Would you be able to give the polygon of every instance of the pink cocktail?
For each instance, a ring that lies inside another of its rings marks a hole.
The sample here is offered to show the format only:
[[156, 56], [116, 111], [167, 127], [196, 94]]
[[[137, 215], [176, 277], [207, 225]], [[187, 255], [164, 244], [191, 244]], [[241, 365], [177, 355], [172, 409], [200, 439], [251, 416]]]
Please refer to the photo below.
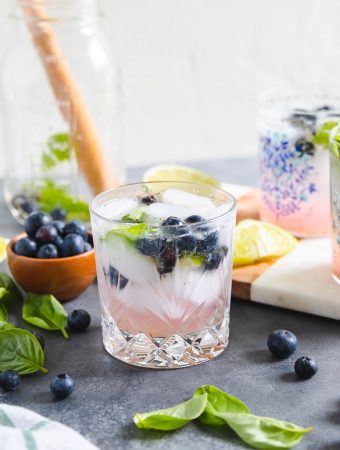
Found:
[[331, 185], [331, 196], [332, 218], [332, 271], [335, 281], [340, 285], [340, 127], [337, 127], [332, 131], [330, 141], [330, 163]]
[[155, 368], [173, 368], [195, 365], [213, 358], [222, 352], [228, 343], [233, 231], [235, 219], [235, 202], [232, 196], [219, 189], [191, 183], [156, 182], [130, 185], [102, 193], [94, 199], [91, 208], [91, 216], [96, 257], [98, 284], [102, 310], [102, 322], [104, 346], [109, 353], [119, 359], [132, 364]]

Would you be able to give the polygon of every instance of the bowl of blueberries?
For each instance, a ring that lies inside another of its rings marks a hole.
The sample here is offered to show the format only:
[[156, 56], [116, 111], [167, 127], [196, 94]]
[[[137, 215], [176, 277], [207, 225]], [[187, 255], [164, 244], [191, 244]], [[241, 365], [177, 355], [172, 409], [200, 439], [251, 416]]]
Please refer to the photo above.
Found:
[[81, 221], [75, 220], [65, 222], [66, 214], [61, 208], [57, 208], [49, 214], [41, 212], [32, 212], [25, 221], [25, 232], [16, 236], [8, 243], [7, 250], [9, 268], [14, 278], [21, 288], [27, 292], [42, 294], [52, 294], [61, 301], [73, 299], [82, 293], [94, 280], [96, 276], [95, 258], [92, 239], [92, 235]]

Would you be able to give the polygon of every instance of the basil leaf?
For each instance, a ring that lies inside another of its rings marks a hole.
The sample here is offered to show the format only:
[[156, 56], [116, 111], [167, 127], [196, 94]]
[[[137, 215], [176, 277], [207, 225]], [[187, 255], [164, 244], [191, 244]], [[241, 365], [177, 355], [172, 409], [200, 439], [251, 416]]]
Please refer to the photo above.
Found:
[[0, 303], [0, 321], [5, 322], [7, 322], [8, 316], [7, 310], [5, 306], [4, 305]]
[[1, 330], [0, 333], [0, 371], [4, 371], [10, 369], [16, 370], [21, 374], [26, 374], [33, 373], [39, 370], [45, 373], [49, 372], [44, 366], [44, 353], [36, 337], [31, 333], [25, 330], [14, 328], [13, 329]]
[[65, 329], [67, 322], [67, 314], [65, 310], [58, 300], [52, 295], [41, 295], [30, 293], [24, 298], [23, 311], [23, 319], [28, 322], [38, 327], [51, 331], [56, 330], [60, 330], [65, 338], [68, 339], [69, 337]]
[[5, 330], [16, 328], [14, 325], [5, 321], [0, 321], [0, 331]]
[[42, 165], [44, 170], [48, 170], [53, 168], [61, 162], [65, 161], [69, 161], [71, 157], [71, 153], [73, 149], [71, 140], [68, 133], [58, 133], [51, 136], [47, 141], [46, 148], [43, 152], [42, 157]]
[[288, 422], [283, 421], [271, 418], [257, 416], [250, 414], [222, 413], [219, 411], [218, 416], [224, 419], [227, 424], [242, 440], [255, 449], [266, 450], [272, 450], [276, 449], [287, 450], [298, 444], [306, 433], [310, 432], [314, 428], [303, 428]]
[[207, 394], [203, 393], [185, 402], [181, 403], [170, 408], [154, 411], [147, 413], [137, 413], [134, 417], [134, 422], [138, 428], [162, 430], [174, 430], [184, 426], [191, 420], [199, 417], [203, 412], [207, 402]]
[[127, 214], [123, 216], [121, 220], [124, 222], [138, 223], [142, 223], [143, 222], [142, 218], [147, 208], [146, 206], [141, 206], [139, 207]]
[[251, 412], [247, 406], [240, 400], [236, 397], [232, 396], [225, 392], [220, 390], [214, 386], [210, 385], [204, 385], [196, 390], [194, 396], [198, 395], [202, 395], [202, 393], [207, 393], [207, 404], [203, 414], [200, 416], [199, 420], [203, 423], [210, 425], [225, 425], [225, 420], [217, 415], [219, 412], [226, 413], [239, 413], [248, 414]]
[[12, 279], [8, 274], [4, 273], [0, 273], [0, 302], [9, 302], [17, 300], [15, 299], [20, 299], [22, 295], [19, 289]]

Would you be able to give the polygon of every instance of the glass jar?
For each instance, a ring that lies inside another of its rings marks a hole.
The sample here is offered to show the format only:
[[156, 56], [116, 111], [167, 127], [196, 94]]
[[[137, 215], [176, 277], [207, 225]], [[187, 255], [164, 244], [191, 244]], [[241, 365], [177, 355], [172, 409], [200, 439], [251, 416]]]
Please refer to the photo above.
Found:
[[340, 126], [339, 126], [332, 130], [330, 138], [330, 167], [331, 189], [331, 198], [332, 220], [332, 269], [333, 277], [338, 284], [340, 284]]
[[18, 10], [12, 15], [20, 29], [6, 54], [2, 72], [2, 92], [3, 102], [5, 166], [4, 177], [4, 193], [6, 201], [14, 217], [21, 223], [30, 212], [40, 209], [48, 212], [60, 207], [66, 210], [68, 219], [89, 220], [88, 202], [91, 196], [123, 182], [124, 178], [120, 141], [119, 110], [119, 94], [112, 61], [100, 22], [101, 14], [96, 0], [20, 0]]
[[259, 136], [259, 186], [261, 191], [260, 214], [261, 219], [275, 224], [291, 232], [299, 237], [319, 237], [329, 235], [331, 226], [330, 217], [329, 176], [329, 133], [340, 121], [340, 95], [327, 94], [323, 95], [312, 92], [287, 89], [275, 89], [262, 93], [259, 98], [258, 128]]

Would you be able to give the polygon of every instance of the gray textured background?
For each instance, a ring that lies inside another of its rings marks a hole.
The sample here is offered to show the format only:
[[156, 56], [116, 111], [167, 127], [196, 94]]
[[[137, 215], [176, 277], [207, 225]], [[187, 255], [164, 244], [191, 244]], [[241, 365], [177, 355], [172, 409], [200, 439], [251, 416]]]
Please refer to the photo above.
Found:
[[[231, 315], [231, 335], [229, 347], [219, 358], [206, 364], [192, 368], [169, 371], [158, 371], [137, 369], [118, 362], [107, 354], [102, 346], [97, 288], [94, 284], [79, 298], [64, 305], [68, 311], [81, 307], [88, 309], [92, 316], [92, 325], [85, 334], [72, 334], [69, 341], [64, 340], [61, 334], [42, 332], [46, 338], [46, 365], [49, 369], [49, 375], [36, 374], [24, 377], [18, 393], [0, 393], [0, 401], [26, 407], [75, 428], [103, 450], [116, 449], [220, 449], [226, 450], [246, 448], [226, 427], [217, 428], [193, 424], [175, 432], [151, 432], [136, 429], [132, 422], [133, 413], [170, 406], [191, 396], [195, 389], [202, 384], [210, 383], [242, 399], [256, 414], [288, 420], [304, 426], [314, 426], [315, 430], [303, 439], [296, 449], [321, 450], [340, 450], [340, 369], [339, 346], [340, 330], [338, 322], [317, 317], [236, 300], [232, 300]], [[255, 165], [253, 160], [224, 160], [196, 165], [227, 181], [251, 182], [255, 180]], [[271, 357], [266, 347], [267, 334], [276, 328], [286, 328], [296, 333], [300, 342], [296, 355], [284, 361], [277, 361]], [[76, 390], [70, 398], [59, 402], [53, 401], [49, 389], [49, 382], [55, 374], [67, 372], [76, 380]], [[312, 380], [298, 382], [292, 370], [295, 358], [304, 354], [314, 356], [319, 364], [319, 372]], [[2, 202], [0, 208], [0, 233], [10, 236], [18, 230]], [[142, 170], [132, 170], [130, 174], [130, 180], [138, 180]]]

